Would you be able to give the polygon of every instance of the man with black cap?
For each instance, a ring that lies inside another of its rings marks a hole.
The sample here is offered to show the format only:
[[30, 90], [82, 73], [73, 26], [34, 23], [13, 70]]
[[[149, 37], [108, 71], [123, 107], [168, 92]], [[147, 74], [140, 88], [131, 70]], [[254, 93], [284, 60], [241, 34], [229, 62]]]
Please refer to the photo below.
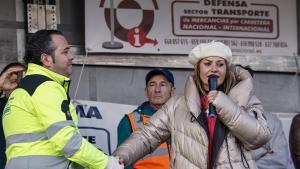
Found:
[[[144, 124], [156, 111], [162, 107], [175, 92], [174, 79], [173, 74], [167, 69], [153, 69], [146, 74], [145, 81], [146, 81], [145, 94], [148, 100], [142, 104], [136, 109], [131, 113], [124, 116], [120, 122], [118, 126], [118, 146], [129, 137], [139, 126]], [[163, 143], [154, 151], [141, 160], [137, 162], [130, 166], [126, 167], [126, 169], [139, 169], [143, 168], [160, 169], [169, 169], [169, 152], [168, 143]]]

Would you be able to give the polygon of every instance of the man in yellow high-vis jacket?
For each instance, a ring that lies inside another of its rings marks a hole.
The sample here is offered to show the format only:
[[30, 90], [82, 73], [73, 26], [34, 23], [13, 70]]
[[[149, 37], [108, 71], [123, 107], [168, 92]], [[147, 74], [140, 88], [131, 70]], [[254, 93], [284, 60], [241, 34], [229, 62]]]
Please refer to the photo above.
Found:
[[124, 168], [118, 162], [117, 158], [109, 157], [95, 147], [83, 138], [80, 135], [77, 125], [78, 120], [76, 114], [74, 106], [72, 104], [68, 93], [70, 82], [69, 78], [72, 72], [72, 64], [73, 56], [70, 52], [70, 47], [67, 41], [61, 32], [54, 30], [41, 30], [32, 35], [26, 47], [26, 51], [24, 59], [28, 67], [26, 75], [10, 96], [3, 113], [3, 124], [7, 147], [6, 153], [8, 162], [5, 169], [65, 169], [80, 165], [81, 166], [90, 169], [97, 169], [114, 168], [111, 166], [116, 166], [116, 168]]

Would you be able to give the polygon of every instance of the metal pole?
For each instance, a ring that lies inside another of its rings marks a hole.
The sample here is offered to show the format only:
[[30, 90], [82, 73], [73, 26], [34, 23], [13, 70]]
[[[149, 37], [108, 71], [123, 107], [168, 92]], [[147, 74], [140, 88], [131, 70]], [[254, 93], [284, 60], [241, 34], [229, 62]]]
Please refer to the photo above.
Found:
[[110, 30], [111, 34], [110, 41], [104, 42], [103, 41], [102, 47], [108, 49], [119, 49], [123, 48], [123, 44], [119, 42], [115, 42], [114, 40], [115, 28], [115, 22], [114, 24], [115, 19], [114, 12], [115, 14], [114, 4], [113, 0], [110, 0], [110, 26], [111, 32]]
[[111, 45], [115, 44], [114, 43], [114, 35], [115, 31], [114, 16], [114, 0], [110, 0], [110, 18], [111, 32]]

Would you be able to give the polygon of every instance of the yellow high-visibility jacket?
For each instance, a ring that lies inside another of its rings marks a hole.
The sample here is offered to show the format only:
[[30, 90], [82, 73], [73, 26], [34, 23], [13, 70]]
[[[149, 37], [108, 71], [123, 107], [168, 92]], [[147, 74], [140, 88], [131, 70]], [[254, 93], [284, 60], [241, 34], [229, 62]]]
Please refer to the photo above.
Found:
[[69, 98], [68, 92], [70, 79], [49, 70], [41, 66], [34, 64], [29, 64], [26, 75], [19, 85], [10, 96], [3, 113], [3, 126], [7, 145], [6, 149], [7, 161], [6, 169], [64, 169], [69, 168], [72, 162], [89, 169], [104, 169], [108, 162], [108, 156], [103, 153], [83, 138], [80, 134], [77, 125], [78, 121], [75, 109]]

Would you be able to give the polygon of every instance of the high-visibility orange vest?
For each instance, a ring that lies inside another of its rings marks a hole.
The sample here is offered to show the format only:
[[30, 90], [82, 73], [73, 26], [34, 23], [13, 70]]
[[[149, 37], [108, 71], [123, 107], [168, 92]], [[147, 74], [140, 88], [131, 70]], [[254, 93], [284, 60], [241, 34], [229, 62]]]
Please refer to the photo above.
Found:
[[[167, 142], [164, 142], [155, 150], [150, 154], [147, 155], [142, 159], [138, 161], [132, 165], [134, 169], [169, 169], [170, 167], [170, 160], [169, 153], [170, 155], [169, 148]], [[137, 112], [134, 112], [130, 114], [126, 114], [129, 119], [131, 127], [133, 131], [133, 132], [141, 125], [145, 124], [145, 122], [147, 122], [150, 117], [145, 115], [142, 115]]]

